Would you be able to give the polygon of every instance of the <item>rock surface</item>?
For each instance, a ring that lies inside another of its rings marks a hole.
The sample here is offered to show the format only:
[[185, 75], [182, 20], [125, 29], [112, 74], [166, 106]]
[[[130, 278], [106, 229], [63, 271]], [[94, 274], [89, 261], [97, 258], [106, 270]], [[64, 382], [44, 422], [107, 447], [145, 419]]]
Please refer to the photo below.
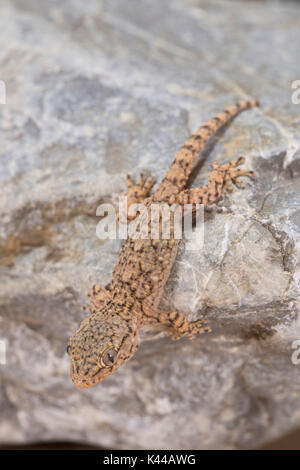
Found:
[[[292, 364], [293, 342], [300, 339], [299, 284], [300, 105], [292, 104], [292, 81], [299, 79], [300, 16], [298, 3], [200, 0], [154, 2], [150, 0], [49, 0], [2, 0], [0, 7], [1, 25], [0, 79], [6, 83], [6, 105], [0, 104], [0, 181], [0, 247], [1, 269], [0, 296], [0, 338], [6, 344], [6, 364], [0, 365], [0, 443], [64, 440], [87, 442], [109, 448], [225, 448], [253, 448], [300, 426], [300, 365]], [[86, 290], [96, 283], [108, 283], [120, 242], [99, 240], [96, 236], [96, 207], [125, 189], [125, 174], [149, 170], [159, 180], [185, 138], [203, 122], [232, 102], [245, 97], [260, 98], [261, 108], [244, 112], [209, 147], [200, 173], [195, 173], [194, 187], [206, 181], [212, 161], [224, 162], [245, 153], [248, 167], [255, 169], [260, 177], [224, 199], [225, 213], [214, 211], [206, 216], [204, 249], [196, 252], [186, 251], [184, 241], [164, 294], [163, 305], [184, 311], [191, 319], [205, 317], [210, 321], [214, 332], [191, 341], [173, 342], [161, 332], [146, 329], [143, 342], [135, 357], [116, 373], [91, 390], [76, 390], [70, 379], [66, 342], [85, 314], [79, 309], [86, 301]]]

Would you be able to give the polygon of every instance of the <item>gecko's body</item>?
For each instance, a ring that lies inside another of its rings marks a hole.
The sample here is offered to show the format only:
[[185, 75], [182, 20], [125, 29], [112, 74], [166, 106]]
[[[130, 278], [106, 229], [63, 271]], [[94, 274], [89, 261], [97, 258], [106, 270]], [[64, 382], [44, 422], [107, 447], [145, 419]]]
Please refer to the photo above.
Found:
[[[95, 285], [89, 296], [92, 304], [86, 309], [91, 313], [81, 324], [79, 329], [69, 341], [68, 349], [71, 359], [71, 373], [74, 384], [80, 388], [91, 387], [112, 373], [133, 355], [139, 344], [138, 330], [147, 323], [162, 323], [168, 326], [168, 331], [175, 339], [185, 336], [190, 336], [210, 330], [201, 321], [189, 322], [182, 313], [160, 311], [159, 306], [164, 286], [168, 278], [177, 253], [179, 240], [175, 239], [171, 230], [171, 237], [167, 239], [152, 239], [149, 231], [149, 237], [136, 239], [129, 238], [123, 243], [118, 261], [115, 265], [111, 282], [104, 288]], [[180, 204], [201, 204], [208, 206], [218, 201], [225, 185], [231, 186], [232, 182], [240, 186], [239, 176], [253, 176], [253, 172], [236, 168], [243, 161], [243, 157], [221, 166], [214, 164], [209, 180], [209, 184], [200, 188], [185, 189], [189, 177], [199, 152], [210, 138], [214, 134], [242, 110], [256, 106], [256, 100], [238, 103], [227, 108], [205, 124], [192, 136], [187, 140], [176, 156], [165, 177], [151, 196], [149, 195], [154, 183], [153, 179], [141, 177], [136, 185], [128, 176], [128, 205], [142, 201], [149, 211], [151, 203]]]

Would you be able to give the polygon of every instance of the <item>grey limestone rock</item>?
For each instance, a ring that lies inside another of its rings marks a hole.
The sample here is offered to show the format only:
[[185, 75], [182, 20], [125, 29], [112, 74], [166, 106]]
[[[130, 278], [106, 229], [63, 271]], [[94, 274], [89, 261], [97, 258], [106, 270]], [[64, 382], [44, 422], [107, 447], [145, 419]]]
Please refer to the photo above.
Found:
[[[299, 298], [300, 180], [300, 105], [292, 104], [292, 82], [299, 79], [300, 6], [295, 2], [197, 0], [154, 2], [150, 0], [49, 0], [1, 0], [0, 75], [6, 86], [6, 104], [0, 104], [0, 265], [0, 339], [6, 343], [5, 364], [0, 364], [0, 443], [58, 440], [78, 441], [110, 448], [180, 449], [205, 448], [253, 448], [300, 426], [300, 373], [294, 341], [300, 340]], [[125, 174], [148, 170], [160, 181], [180, 144], [204, 122], [235, 100], [252, 97], [260, 99], [262, 107], [244, 112], [204, 150], [191, 185], [198, 186], [206, 182], [212, 161], [223, 162], [246, 154], [246, 167], [256, 169], [258, 180], [246, 182], [246, 188], [227, 195], [218, 208], [205, 215], [205, 235], [203, 250], [188, 251], [184, 241], [161, 302], [167, 307], [183, 311], [191, 319], [204, 317], [212, 324], [213, 333], [193, 339], [174, 342], [162, 332], [145, 329], [141, 347], [133, 359], [105, 381], [90, 390], [77, 390], [70, 380], [66, 341], [86, 314], [79, 309], [86, 301], [86, 292], [94, 283], [107, 284], [119, 249], [119, 241], [100, 241], [96, 236], [96, 207], [125, 190]]]

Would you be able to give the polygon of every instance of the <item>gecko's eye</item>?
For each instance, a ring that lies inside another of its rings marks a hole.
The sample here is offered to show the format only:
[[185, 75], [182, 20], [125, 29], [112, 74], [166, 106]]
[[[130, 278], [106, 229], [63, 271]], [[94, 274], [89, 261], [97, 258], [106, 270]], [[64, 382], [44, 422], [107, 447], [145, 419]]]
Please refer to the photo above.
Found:
[[66, 350], [67, 354], [70, 354], [71, 347], [68, 343]]
[[102, 363], [106, 366], [110, 366], [114, 363], [117, 356], [117, 351], [111, 348], [105, 352], [104, 353], [101, 358]]

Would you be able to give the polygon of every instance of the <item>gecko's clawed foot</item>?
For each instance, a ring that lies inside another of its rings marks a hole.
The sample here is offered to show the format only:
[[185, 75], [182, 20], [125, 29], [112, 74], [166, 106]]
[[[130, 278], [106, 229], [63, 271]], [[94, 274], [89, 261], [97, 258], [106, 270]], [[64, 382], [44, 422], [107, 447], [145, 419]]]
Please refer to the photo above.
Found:
[[94, 309], [95, 308], [90, 305], [84, 305], [81, 307], [81, 311], [82, 310], [85, 312], [91, 314], [89, 313], [93, 313]]
[[[127, 177], [127, 185], [128, 189], [127, 193], [122, 194], [115, 199], [116, 204], [120, 201], [120, 196], [127, 196], [127, 210], [132, 204], [136, 204], [141, 203], [149, 196], [154, 185], [156, 181], [152, 176], [147, 176], [142, 173], [138, 179], [136, 183], [132, 176], [128, 174]], [[122, 223], [126, 223], [126, 215], [123, 208], [117, 215], [117, 220]], [[131, 221], [136, 217], [128, 216], [127, 214], [127, 222]]]
[[211, 328], [206, 320], [198, 320], [193, 322], [192, 322], [188, 325], [190, 325], [190, 331], [188, 335], [188, 336], [191, 340], [194, 336], [194, 335], [199, 334], [209, 333], [211, 332]]
[[88, 291], [87, 295], [92, 305], [92, 307], [86, 306], [85, 305], [83, 309], [86, 311], [93, 312], [95, 307], [99, 307], [103, 305], [107, 299], [108, 297], [109, 299], [110, 295], [108, 289], [97, 284], [93, 286], [93, 288]]
[[202, 334], [211, 332], [211, 328], [206, 320], [196, 320], [198, 321], [190, 322], [186, 322], [186, 328], [182, 329], [173, 328], [169, 328], [167, 331], [170, 336], [171, 336], [173, 340], [177, 340], [185, 336], [186, 336], [190, 339], [192, 339], [198, 334]]
[[131, 175], [127, 175], [128, 197], [133, 199], [137, 202], [141, 201], [148, 196], [149, 196], [151, 190], [155, 183], [155, 179], [151, 176], [147, 176], [142, 173], [141, 174], [139, 178], [135, 184], [134, 180]]
[[246, 157], [242, 156], [236, 160], [234, 160], [228, 164], [219, 167], [226, 171], [225, 172], [224, 181], [224, 185], [227, 191], [232, 192], [233, 190], [233, 185], [234, 185], [241, 189], [245, 188], [245, 183], [239, 178], [244, 177], [255, 178], [256, 175], [254, 171], [237, 168], [240, 165], [245, 162], [245, 158]]

